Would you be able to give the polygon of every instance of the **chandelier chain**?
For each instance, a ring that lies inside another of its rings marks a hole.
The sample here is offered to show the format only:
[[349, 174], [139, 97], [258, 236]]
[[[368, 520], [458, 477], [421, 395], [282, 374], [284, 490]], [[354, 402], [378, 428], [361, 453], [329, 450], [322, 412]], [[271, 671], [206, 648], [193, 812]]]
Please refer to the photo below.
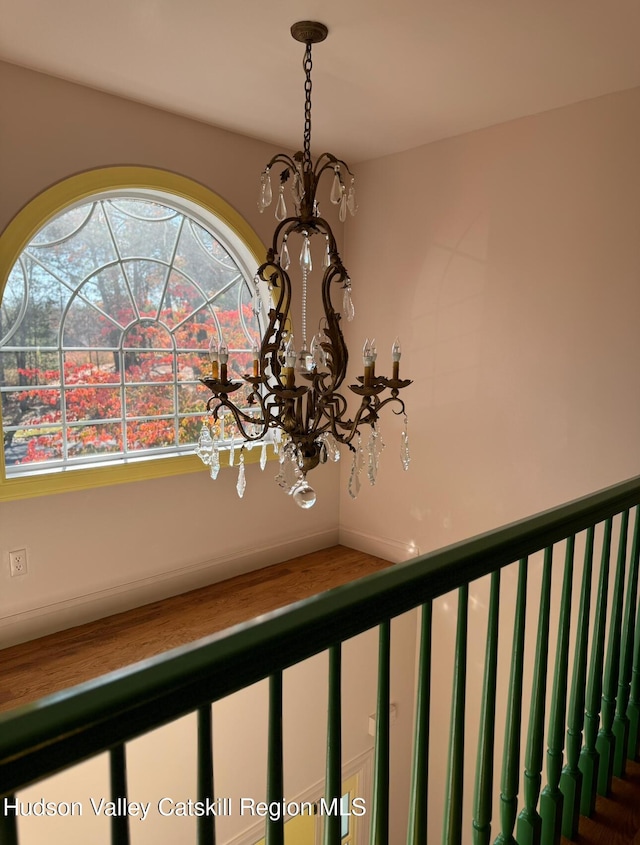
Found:
[[310, 171], [312, 166], [310, 147], [311, 133], [311, 98], [312, 82], [311, 78], [312, 62], [312, 49], [311, 42], [307, 42], [303, 64], [305, 75], [305, 112], [304, 135], [303, 158], [303, 167], [304, 171]]

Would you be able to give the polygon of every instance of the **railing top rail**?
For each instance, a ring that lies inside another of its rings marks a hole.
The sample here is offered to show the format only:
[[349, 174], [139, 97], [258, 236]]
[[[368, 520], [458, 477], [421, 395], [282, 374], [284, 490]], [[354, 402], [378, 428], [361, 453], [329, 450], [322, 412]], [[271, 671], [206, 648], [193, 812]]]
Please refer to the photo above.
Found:
[[458, 543], [270, 613], [246, 623], [0, 715], [0, 794], [5, 794], [185, 714], [210, 701], [217, 700], [342, 641], [513, 562], [545, 548], [640, 503], [640, 476], [518, 522]]

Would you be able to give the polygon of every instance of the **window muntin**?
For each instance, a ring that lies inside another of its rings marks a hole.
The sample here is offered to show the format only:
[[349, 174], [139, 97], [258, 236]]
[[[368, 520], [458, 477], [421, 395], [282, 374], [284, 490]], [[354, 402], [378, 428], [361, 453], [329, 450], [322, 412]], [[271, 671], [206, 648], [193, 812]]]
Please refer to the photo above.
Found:
[[207, 395], [197, 381], [206, 371], [208, 338], [212, 333], [223, 337], [230, 349], [231, 374], [239, 375], [249, 368], [251, 347], [260, 331], [251, 307], [250, 264], [214, 224], [214, 218], [192, 203], [155, 190], [106, 192], [63, 210], [33, 235], [9, 274], [0, 309], [0, 378], [7, 477], [103, 462], [112, 462], [193, 450]]

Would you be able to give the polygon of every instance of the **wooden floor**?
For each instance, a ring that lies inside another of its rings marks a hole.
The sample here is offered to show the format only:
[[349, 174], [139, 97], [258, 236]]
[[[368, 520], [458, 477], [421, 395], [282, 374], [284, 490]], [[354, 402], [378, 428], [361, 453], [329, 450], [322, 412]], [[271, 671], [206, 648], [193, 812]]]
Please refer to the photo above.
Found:
[[377, 558], [339, 545], [206, 587], [0, 651], [0, 711], [5, 711], [178, 646], [183, 645], [259, 615], [383, 569], [392, 564]]

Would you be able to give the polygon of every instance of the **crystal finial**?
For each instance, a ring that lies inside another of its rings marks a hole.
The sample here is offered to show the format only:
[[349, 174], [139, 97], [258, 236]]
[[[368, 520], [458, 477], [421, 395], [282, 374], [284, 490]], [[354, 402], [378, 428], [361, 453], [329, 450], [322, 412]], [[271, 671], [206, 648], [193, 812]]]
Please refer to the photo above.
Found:
[[316, 494], [313, 488], [304, 480], [296, 486], [292, 492], [295, 503], [302, 509], [309, 509], [316, 503]]
[[284, 184], [281, 184], [279, 190], [279, 194], [275, 212], [275, 216], [278, 221], [281, 221], [285, 219], [287, 215], [287, 211], [284, 196]]

